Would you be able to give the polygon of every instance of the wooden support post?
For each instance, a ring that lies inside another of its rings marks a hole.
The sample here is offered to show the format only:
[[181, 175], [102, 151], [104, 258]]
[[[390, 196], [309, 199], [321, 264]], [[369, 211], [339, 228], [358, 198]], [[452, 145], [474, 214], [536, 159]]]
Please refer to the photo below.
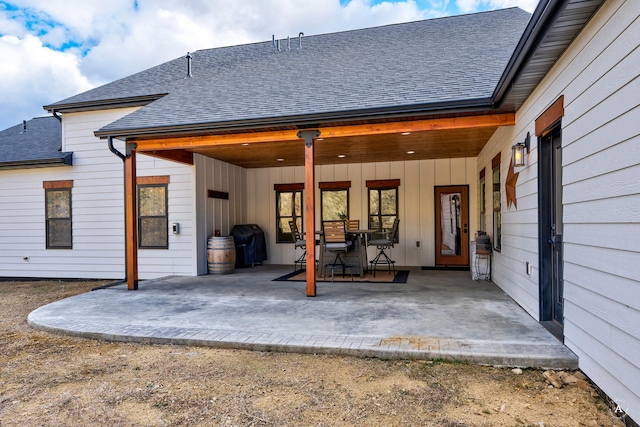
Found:
[[316, 297], [316, 272], [315, 227], [315, 171], [314, 148], [314, 138], [319, 137], [320, 132], [316, 130], [298, 132], [298, 138], [305, 139], [305, 219], [306, 245], [306, 289], [307, 297]]
[[137, 224], [136, 169], [136, 159], [135, 144], [127, 144], [127, 153], [125, 161], [125, 214], [126, 268], [127, 286], [129, 290], [138, 290], [138, 238], [137, 233], [138, 229]]

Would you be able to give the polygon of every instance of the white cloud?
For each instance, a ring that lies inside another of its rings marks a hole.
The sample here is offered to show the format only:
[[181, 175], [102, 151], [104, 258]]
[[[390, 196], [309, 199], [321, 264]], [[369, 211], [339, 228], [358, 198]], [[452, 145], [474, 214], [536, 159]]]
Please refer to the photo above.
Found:
[[456, 0], [456, 3], [458, 7], [462, 13], [468, 13], [476, 11], [479, 8], [480, 0]]
[[14, 0], [10, 2], [21, 9], [33, 11], [42, 15], [59, 24], [64, 26], [72, 31], [75, 37], [83, 39], [89, 39], [94, 37], [102, 31], [102, 22], [115, 16], [123, 16], [126, 14], [134, 12], [133, 4], [133, 0], [116, 0], [98, 1], [76, 0]]
[[0, 35], [8, 34], [18, 36], [24, 36], [27, 32], [23, 25], [21, 23], [11, 19], [7, 13], [3, 13], [2, 9], [0, 7]]
[[476, 12], [480, 10], [509, 8], [510, 7], [518, 7], [531, 13], [538, 4], [539, 0], [456, 0], [456, 4], [462, 13], [469, 13]]
[[43, 43], [59, 50], [69, 39], [67, 32], [64, 28], [60, 27], [56, 27], [52, 29], [52, 30], [40, 37]]
[[497, 8], [518, 7], [531, 13], [535, 9], [539, 2], [539, 0], [490, 0], [492, 7]]
[[0, 91], [2, 98], [0, 105], [0, 119], [2, 123], [0, 130], [16, 124], [22, 120], [46, 114], [42, 107], [43, 105], [60, 100], [75, 94], [89, 89], [93, 86], [85, 77], [80, 74], [78, 67], [78, 58], [72, 54], [55, 51], [44, 46], [39, 38], [27, 34], [24, 38], [9, 35], [0, 37], [0, 56], [2, 60], [0, 67]]
[[[19, 10], [11, 12], [0, 7], [0, 36], [4, 36], [1, 43], [0, 83], [3, 95], [10, 92], [13, 96], [0, 98], [0, 130], [17, 123], [27, 114], [38, 115], [43, 104], [57, 101], [90, 88], [139, 71], [199, 49], [270, 40], [273, 34], [277, 38], [296, 37], [300, 31], [310, 35], [409, 21], [442, 15], [452, 0], [427, 0], [426, 10], [424, 0], [418, 0], [422, 10], [417, 5], [416, 0], [388, 1], [373, 5], [371, 0], [352, 0], [343, 7], [338, 0], [236, 0], [232, 3], [228, 0], [137, 0], [137, 9], [133, 0], [88, 1], [84, 0], [12, 0]], [[537, 3], [537, 0], [454, 0], [466, 8], [516, 4]], [[15, 71], [10, 63], [20, 63], [19, 71]]]

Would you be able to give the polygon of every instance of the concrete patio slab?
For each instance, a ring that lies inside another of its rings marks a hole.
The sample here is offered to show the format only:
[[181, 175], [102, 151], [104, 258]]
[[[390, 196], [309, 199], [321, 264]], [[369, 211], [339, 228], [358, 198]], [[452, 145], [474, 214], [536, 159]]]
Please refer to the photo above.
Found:
[[336, 354], [385, 358], [430, 359], [438, 358], [501, 366], [577, 369], [578, 358], [493, 283], [472, 281], [468, 272], [411, 270], [407, 283], [318, 282], [316, 298], [306, 298], [304, 282], [271, 281], [291, 271], [290, 266], [265, 266], [236, 270], [233, 274], [192, 277], [171, 277], [141, 282], [138, 291], [127, 291], [124, 285], [96, 291], [61, 300], [35, 310], [28, 317], [28, 323], [34, 328], [84, 337], [115, 341], [193, 345], [266, 351]]

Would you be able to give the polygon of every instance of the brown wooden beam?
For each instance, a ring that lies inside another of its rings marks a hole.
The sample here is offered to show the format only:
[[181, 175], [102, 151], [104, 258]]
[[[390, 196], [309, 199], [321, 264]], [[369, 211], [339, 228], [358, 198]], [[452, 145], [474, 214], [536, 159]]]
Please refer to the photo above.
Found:
[[316, 273], [315, 228], [315, 170], [314, 147], [314, 139], [320, 135], [320, 132], [313, 130], [311, 131], [302, 131], [298, 133], [298, 137], [305, 140], [305, 204], [304, 208], [305, 216], [306, 248], [306, 289], [307, 297], [316, 297]]
[[126, 268], [127, 286], [129, 290], [136, 290], [138, 287], [138, 240], [137, 233], [138, 229], [137, 225], [136, 186], [136, 151], [131, 149], [131, 153], [126, 156], [125, 163], [125, 228], [126, 250]]
[[385, 180], [367, 180], [366, 183], [366, 187], [375, 189], [380, 188], [388, 188], [399, 187], [401, 183], [401, 179], [389, 179]]
[[345, 137], [388, 134], [393, 133], [416, 132], [460, 129], [467, 128], [490, 127], [511, 125], [515, 124], [515, 113], [503, 113], [500, 114], [434, 119], [384, 123], [361, 125], [354, 125], [325, 128], [321, 128], [322, 138]]
[[159, 151], [145, 152], [144, 154], [149, 156], [163, 159], [185, 164], [192, 165], [194, 164], [193, 153], [185, 150], [169, 150]]
[[165, 184], [169, 184], [170, 182], [170, 176], [168, 175], [163, 175], [161, 176], [149, 176], [137, 177], [136, 180], [137, 185], [144, 185]]
[[492, 169], [495, 169], [501, 162], [501, 152], [498, 152], [494, 157], [492, 160]]
[[535, 130], [536, 136], [542, 135], [544, 131], [548, 129], [558, 121], [564, 116], [564, 95], [561, 95], [552, 105], [535, 120]]
[[[515, 124], [515, 113], [500, 113], [497, 114], [420, 120], [371, 124], [329, 127], [319, 128], [324, 139], [331, 138], [390, 134], [395, 133], [433, 131], [472, 128], [504, 126]], [[138, 145], [138, 152], [145, 152], [157, 150], [194, 149], [210, 146], [221, 145], [247, 144], [294, 141], [299, 141], [296, 130], [284, 130], [233, 134], [153, 139], [135, 141]]]
[[274, 190], [277, 191], [299, 191], [304, 190], [304, 183], [291, 183], [289, 184], [274, 184]]
[[69, 188], [73, 188], [73, 180], [61, 180], [57, 181], [43, 181], [43, 188], [46, 189], [57, 189], [62, 188], [64, 189]]
[[296, 135], [297, 130], [288, 130], [286, 131], [274, 131], [247, 133], [218, 135], [188, 137], [168, 138], [162, 138], [150, 140], [145, 140], [135, 141], [138, 145], [138, 151], [168, 150], [179, 149], [191, 149], [216, 145], [249, 144], [282, 141], [289, 141], [294, 142], [299, 140]]
[[349, 189], [351, 186], [351, 181], [334, 181], [330, 182], [319, 182], [318, 184], [318, 188], [320, 189], [335, 190], [340, 190]]

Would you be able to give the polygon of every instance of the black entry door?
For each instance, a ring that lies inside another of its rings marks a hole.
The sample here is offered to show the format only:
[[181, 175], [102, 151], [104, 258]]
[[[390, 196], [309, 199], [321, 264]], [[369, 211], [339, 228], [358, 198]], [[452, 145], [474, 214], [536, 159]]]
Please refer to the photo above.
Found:
[[540, 151], [539, 168], [539, 201], [540, 271], [541, 321], [552, 321], [563, 326], [563, 251], [562, 172], [562, 154], [561, 131], [559, 126], [547, 134], [541, 137], [539, 147]]

